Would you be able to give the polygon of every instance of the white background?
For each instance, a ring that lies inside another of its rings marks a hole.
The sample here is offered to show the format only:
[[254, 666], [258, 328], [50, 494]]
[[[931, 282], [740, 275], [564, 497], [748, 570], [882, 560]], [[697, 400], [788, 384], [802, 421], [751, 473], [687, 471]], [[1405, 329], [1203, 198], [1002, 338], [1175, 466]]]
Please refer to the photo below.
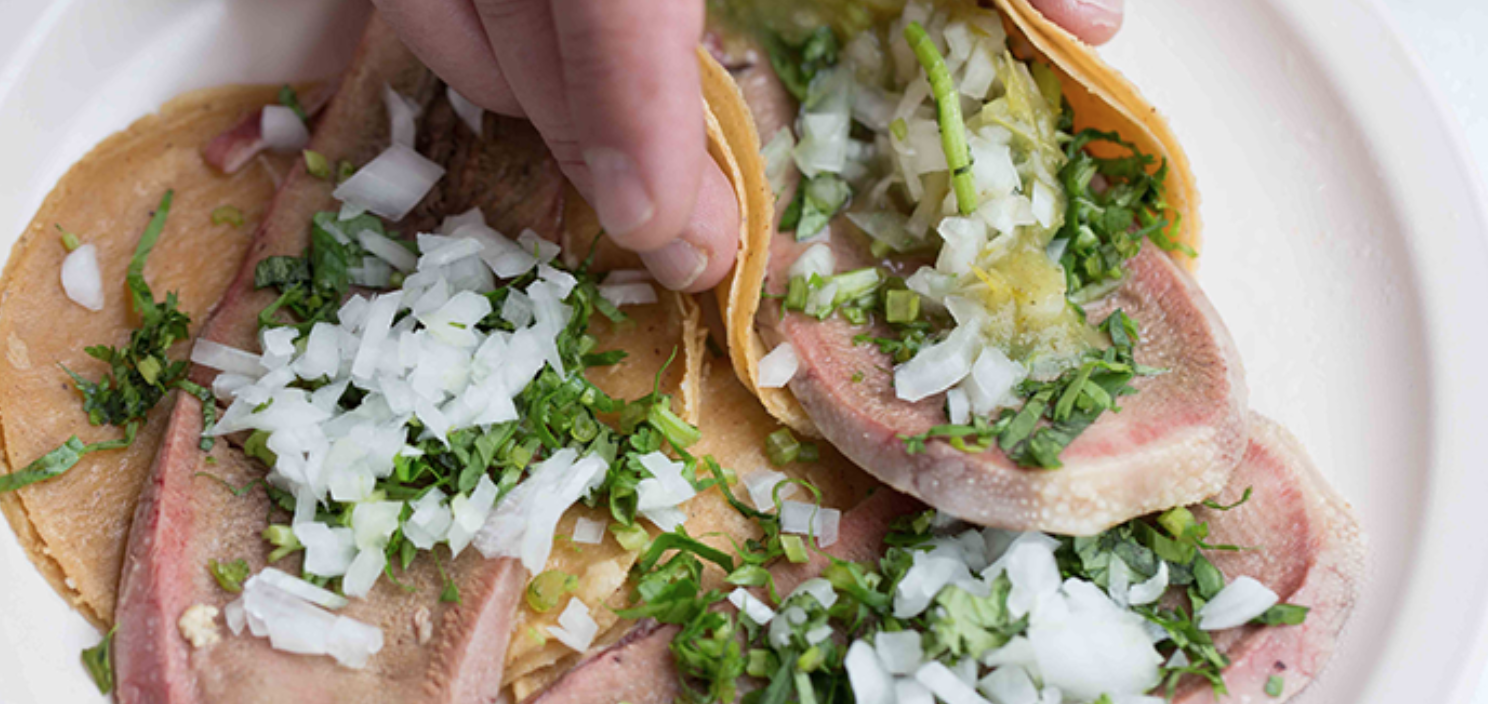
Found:
[[[1488, 3], [1483, 0], [1381, 0], [1405, 40], [1414, 50], [1425, 72], [1435, 84], [1440, 96], [1462, 128], [1481, 172], [1488, 171], [1488, 77], [1482, 74], [1488, 67]], [[49, 4], [44, 0], [0, 0], [0, 66], [6, 65], [13, 52], [24, 51], [23, 39], [35, 23], [43, 20]], [[1477, 704], [1488, 704], [1488, 681], [1477, 697]], [[1132, 13], [1143, 13], [1143, 0], [1129, 0]], [[0, 94], [16, 76], [0, 74]], [[1488, 555], [1469, 555], [1465, 559], [1482, 560]], [[1400, 134], [1399, 139], [1408, 143], [1412, 135]], [[1206, 0], [1210, 2], [1233, 2], [1237, 0]], [[1300, 4], [1309, 0], [1289, 0]]]

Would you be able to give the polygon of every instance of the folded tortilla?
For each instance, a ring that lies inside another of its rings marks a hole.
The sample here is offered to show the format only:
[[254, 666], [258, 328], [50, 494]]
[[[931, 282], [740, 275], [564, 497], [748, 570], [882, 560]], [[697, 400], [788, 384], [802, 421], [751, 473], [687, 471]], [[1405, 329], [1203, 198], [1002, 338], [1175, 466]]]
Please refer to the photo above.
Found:
[[[1130, 82], [1108, 65], [1088, 46], [1044, 17], [1026, 0], [993, 0], [1001, 15], [1011, 50], [1021, 60], [1038, 59], [1050, 65], [1061, 79], [1064, 95], [1074, 110], [1075, 131], [1088, 128], [1117, 132], [1141, 150], [1167, 163], [1166, 195], [1172, 210], [1184, 223], [1175, 239], [1198, 251], [1200, 244], [1199, 197], [1189, 162], [1167, 122]], [[739, 166], [744, 187], [741, 197], [747, 211], [738, 263], [728, 279], [716, 291], [727, 324], [729, 352], [739, 378], [777, 419], [804, 435], [820, 436], [810, 418], [787, 388], [761, 388], [758, 383], [758, 364], [768, 350], [755, 325], [769, 260], [770, 243], [776, 228], [776, 202], [765, 174], [760, 135], [732, 77], [721, 67], [704, 73], [704, 87]], [[1191, 271], [1197, 260], [1174, 250], [1172, 257]], [[1091, 152], [1104, 156], [1112, 145], [1094, 144]], [[731, 92], [738, 100], [724, 99]]]
[[[75, 435], [88, 442], [121, 436], [116, 428], [90, 426], [79, 395], [62, 366], [95, 380], [108, 366], [84, 353], [86, 345], [123, 345], [136, 324], [123, 283], [127, 263], [161, 193], [173, 187], [177, 192], [167, 227], [144, 272], [158, 293], [177, 292], [181, 310], [192, 318], [192, 335], [231, 281], [293, 156], [263, 154], [233, 176], [223, 176], [201, 159], [201, 146], [248, 114], [277, 100], [278, 86], [230, 86], [185, 93], [96, 146], [59, 180], [12, 250], [0, 283], [0, 380], [0, 432], [3, 436], [0, 473], [19, 469]], [[112, 621], [117, 584], [131, 517], [164, 429], [167, 412], [154, 413], [130, 448], [87, 455], [64, 476], [0, 496], [0, 506], [29, 558], [57, 592], [95, 625], [105, 629]], [[58, 225], [96, 247], [105, 293], [105, 309], [93, 313], [68, 299], [61, 288], [59, 271], [67, 252], [60, 243]], [[245, 221], [239, 226], [211, 223], [211, 211], [224, 204], [239, 208]], [[190, 346], [178, 345], [172, 355], [183, 357]], [[160, 402], [161, 409], [173, 405], [173, 394]]]

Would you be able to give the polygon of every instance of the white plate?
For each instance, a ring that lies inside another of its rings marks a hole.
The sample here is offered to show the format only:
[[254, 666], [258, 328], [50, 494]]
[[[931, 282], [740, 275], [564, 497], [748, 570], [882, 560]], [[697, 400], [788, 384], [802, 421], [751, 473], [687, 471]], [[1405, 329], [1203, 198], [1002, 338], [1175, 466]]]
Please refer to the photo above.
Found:
[[[1302, 438], [1326, 473], [1359, 508], [1373, 546], [1368, 585], [1332, 665], [1305, 697], [1306, 702], [1467, 702], [1484, 654], [1480, 639], [1488, 590], [1487, 474], [1488, 434], [1474, 426], [1488, 391], [1480, 310], [1488, 295], [1487, 219], [1463, 145], [1381, 15], [1371, 5], [1343, 0], [1272, 2], [1148, 0], [1135, 4], [1120, 37], [1103, 52], [1170, 117], [1200, 176], [1207, 248], [1200, 278], [1240, 342], [1257, 409], [1281, 420]], [[289, 0], [235, 2], [76, 0], [47, 8], [0, 76], [0, 227], [7, 249], [57, 177], [95, 142], [182, 90], [230, 81], [272, 81], [326, 75], [344, 62], [365, 10], [359, 3]], [[0, 537], [0, 698], [7, 702], [97, 701], [76, 657], [97, 636], [52, 593], [9, 538]]]

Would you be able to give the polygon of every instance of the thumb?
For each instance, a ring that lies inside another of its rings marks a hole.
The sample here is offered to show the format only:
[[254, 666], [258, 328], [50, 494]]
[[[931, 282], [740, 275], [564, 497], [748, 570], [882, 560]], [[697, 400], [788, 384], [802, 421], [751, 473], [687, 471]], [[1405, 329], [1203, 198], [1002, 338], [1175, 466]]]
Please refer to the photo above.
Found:
[[[581, 185], [609, 236], [624, 248], [657, 255], [646, 258], [664, 265], [651, 267], [663, 284], [692, 290], [731, 261], [737, 242], [738, 212], [711, 202], [721, 194], [715, 183], [723, 177], [707, 154], [699, 72], [695, 51], [701, 36], [705, 4], [699, 0], [553, 0], [553, 16], [562, 58], [564, 86], [577, 146], [589, 174]], [[712, 242], [718, 234], [734, 232], [727, 242]], [[700, 222], [732, 218], [732, 223]]]
[[1107, 42], [1116, 34], [1122, 24], [1124, 0], [1030, 0], [1034, 7], [1055, 23], [1088, 44], [1097, 45]]

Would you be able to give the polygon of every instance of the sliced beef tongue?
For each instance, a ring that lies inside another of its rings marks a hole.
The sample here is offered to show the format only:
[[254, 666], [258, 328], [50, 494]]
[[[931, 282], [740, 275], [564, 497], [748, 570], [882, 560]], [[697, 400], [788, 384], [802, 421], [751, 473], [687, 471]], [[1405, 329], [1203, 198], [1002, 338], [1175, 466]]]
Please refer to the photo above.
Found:
[[[637, 624], [619, 641], [584, 660], [547, 688], [527, 700], [527, 704], [666, 704], [682, 697], [669, 645], [680, 630], [676, 625], [664, 625], [648, 619]], [[881, 552], [883, 539], [894, 519], [925, 508], [918, 501], [893, 491], [880, 490], [844, 514], [840, 525], [838, 542], [824, 551], [841, 560], [858, 561], [875, 559]], [[830, 562], [825, 556], [814, 554], [809, 562], [800, 564], [780, 563], [771, 569], [777, 589], [784, 595], [806, 580], [818, 576]]]
[[[1276, 423], [1252, 412], [1248, 450], [1218, 500], [1223, 503], [1238, 502], [1247, 488], [1252, 490], [1252, 499], [1228, 512], [1202, 508], [1195, 510], [1197, 519], [1208, 522], [1211, 532], [1210, 542], [1260, 548], [1236, 552], [1209, 552], [1208, 557], [1231, 579], [1248, 574], [1276, 592], [1283, 601], [1311, 608], [1302, 625], [1278, 627], [1250, 626], [1216, 633], [1215, 643], [1232, 660], [1224, 675], [1230, 695], [1222, 701], [1272, 701], [1264, 692], [1270, 676], [1282, 676], [1285, 696], [1292, 696], [1317, 677], [1331, 656], [1337, 639], [1359, 595], [1365, 564], [1366, 544], [1356, 514], [1318, 472], [1296, 439]], [[1215, 701], [1207, 682], [1185, 681], [1173, 702], [1180, 704], [1203, 704]]]
[[[1219, 490], [1245, 449], [1246, 388], [1238, 351], [1218, 314], [1193, 280], [1150, 244], [1131, 262], [1128, 282], [1088, 312], [1095, 323], [1118, 307], [1141, 324], [1142, 342], [1137, 351], [1138, 362], [1169, 370], [1165, 375], [1137, 380], [1138, 395], [1121, 398], [1122, 412], [1106, 414], [1062, 453], [1062, 470], [1019, 469], [999, 450], [967, 455], [936, 439], [923, 454], [908, 455], [899, 436], [917, 434], [947, 421], [941, 395], [915, 403], [900, 400], [893, 390], [892, 361], [873, 345], [853, 342], [863, 329], [838, 318], [822, 321], [800, 314], [781, 316], [779, 306], [761, 305], [757, 321], [767, 347], [790, 341], [800, 360], [800, 371], [789, 387], [821, 434], [876, 478], [970, 522], [1011, 529], [1087, 535], [1151, 511], [1199, 501]], [[764, 141], [793, 118], [790, 99], [760, 51], [717, 29], [706, 43], [737, 79]], [[806, 247], [787, 232], [772, 237], [766, 288], [770, 294], [784, 294], [790, 266]], [[829, 230], [839, 272], [874, 265], [863, 238], [849, 234], [840, 218]], [[795, 185], [789, 182], [778, 202], [789, 202]]]
[[[296, 655], [273, 650], [266, 639], [231, 635], [218, 619], [221, 641], [195, 648], [183, 637], [178, 622], [187, 609], [199, 603], [220, 608], [236, 596], [223, 591], [207, 571], [207, 560], [247, 559], [255, 573], [265, 565], [268, 549], [260, 536], [271, 510], [261, 489], [234, 496], [221, 482], [239, 486], [264, 476], [263, 466], [221, 441], [208, 453], [200, 451], [201, 409], [198, 400], [181, 394], [134, 519], [118, 604], [115, 655], [119, 702], [492, 702], [500, 691], [505, 653], [525, 573], [513, 560], [486, 560], [470, 549], [445, 567], [461, 593], [459, 604], [440, 602], [443, 581], [432, 559], [422, 555], [398, 581], [414, 590], [406, 592], [384, 577], [365, 600], [356, 599], [340, 613], [382, 629], [385, 647], [361, 670], [346, 669], [327, 657]], [[437, 196], [451, 212], [482, 205], [489, 223], [515, 231], [526, 225], [555, 236], [562, 207], [562, 178], [530, 128], [488, 116], [482, 142], [461, 126], [444, 125], [444, 135], [430, 135], [430, 122], [421, 127], [421, 148], [443, 139], [443, 147], [431, 149], [459, 179], [443, 186]], [[310, 147], [336, 161], [364, 164], [390, 144], [382, 94], [384, 84], [406, 95], [427, 97], [429, 118], [438, 117], [444, 89], [374, 15], [352, 67], [318, 127]], [[257, 314], [274, 296], [252, 288], [254, 267], [264, 256], [300, 254], [308, 242], [310, 217], [317, 211], [336, 208], [332, 183], [311, 177], [300, 164], [286, 179], [232, 288], [204, 326], [205, 338], [247, 349], [256, 349]], [[404, 227], [437, 223], [431, 210], [422, 210]], [[299, 557], [290, 557], [274, 566], [297, 574]], [[207, 370], [196, 369], [200, 381], [208, 380]]]
[[[941, 440], [931, 440], [923, 453], [909, 454], [903, 438], [948, 422], [940, 396], [913, 403], [898, 399], [893, 386], [892, 361], [874, 346], [853, 342], [863, 329], [840, 319], [819, 320], [795, 313], [782, 317], [777, 306], [762, 306], [759, 319], [768, 344], [792, 343], [802, 368], [789, 387], [826, 438], [875, 477], [942, 510], [972, 522], [1004, 528], [1090, 535], [1133, 517], [1201, 500], [1220, 490], [1244, 450], [1246, 393], [1238, 352], [1218, 316], [1191, 278], [1154, 247], [1148, 246], [1129, 263], [1130, 278], [1115, 294], [1089, 312], [1095, 322], [1118, 307], [1140, 324], [1142, 340], [1135, 353], [1139, 363], [1168, 370], [1161, 375], [1136, 379], [1137, 394], [1121, 398], [1121, 412], [1105, 414], [1062, 452], [1063, 469], [1049, 470], [1019, 468], [998, 449], [966, 454]], [[783, 292], [793, 251], [801, 245], [777, 234], [767, 285], [771, 292]], [[859, 249], [834, 232], [834, 248], [845, 268], [864, 256]]]

